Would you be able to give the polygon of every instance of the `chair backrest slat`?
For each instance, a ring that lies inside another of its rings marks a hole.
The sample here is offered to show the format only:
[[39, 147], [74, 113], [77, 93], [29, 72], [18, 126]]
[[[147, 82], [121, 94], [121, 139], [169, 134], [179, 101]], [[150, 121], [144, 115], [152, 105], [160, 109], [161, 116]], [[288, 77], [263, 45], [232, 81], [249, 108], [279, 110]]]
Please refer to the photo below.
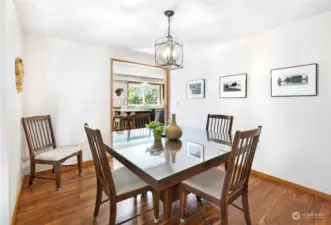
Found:
[[153, 134], [151, 129], [150, 129], [144, 128], [146, 129], [133, 129], [128, 131], [128, 141], [133, 140], [141, 139], [145, 138], [149, 138], [152, 137]]
[[102, 188], [109, 198], [111, 196], [116, 196], [116, 191], [113, 179], [108, 160], [107, 155], [105, 150], [105, 146], [103, 140], [100, 130], [96, 129], [96, 130], [90, 129], [86, 123], [84, 127], [86, 133], [90, 148], [92, 154], [96, 172], [98, 183], [99, 181], [102, 187]]
[[136, 114], [134, 115], [128, 117], [128, 118], [133, 121], [133, 127], [131, 128], [135, 129], [140, 128], [145, 128], [145, 125], [150, 123], [151, 121], [151, 114]]
[[233, 118], [233, 116], [221, 115], [212, 114], [208, 114], [206, 126], [206, 130], [218, 132], [231, 134], [232, 130]]
[[242, 132], [238, 130], [235, 135], [232, 150], [228, 162], [224, 184], [222, 191], [222, 198], [228, 198], [231, 193], [234, 193], [240, 189], [245, 187], [248, 183], [248, 181], [254, 157], [259, 139], [262, 127], [260, 126], [256, 129]]
[[50, 114], [45, 116], [38, 116], [22, 118], [22, 121], [25, 134], [28, 145], [29, 151], [31, 156], [35, 155], [40, 151], [51, 148], [56, 148], [56, 144], [53, 131]]

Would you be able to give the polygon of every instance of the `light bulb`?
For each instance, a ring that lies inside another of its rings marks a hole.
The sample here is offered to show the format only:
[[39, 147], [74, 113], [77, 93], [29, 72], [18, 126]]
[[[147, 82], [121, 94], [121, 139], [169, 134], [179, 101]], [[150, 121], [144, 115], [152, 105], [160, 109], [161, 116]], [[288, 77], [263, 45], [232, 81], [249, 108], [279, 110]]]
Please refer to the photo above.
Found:
[[176, 51], [174, 50], [173, 49], [172, 54], [173, 59], [177, 58], [176, 57]]
[[163, 55], [164, 59], [164, 61], [166, 64], [169, 60], [170, 54], [170, 48], [166, 48], [166, 49]]
[[168, 58], [170, 55], [170, 48], [166, 48], [165, 52], [164, 53], [164, 58]]

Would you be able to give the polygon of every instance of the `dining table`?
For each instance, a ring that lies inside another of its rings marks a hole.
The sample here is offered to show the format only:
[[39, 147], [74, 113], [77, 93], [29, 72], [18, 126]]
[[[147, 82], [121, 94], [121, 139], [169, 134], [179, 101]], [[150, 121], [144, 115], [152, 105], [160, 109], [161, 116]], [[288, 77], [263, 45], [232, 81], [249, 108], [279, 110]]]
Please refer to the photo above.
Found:
[[[231, 134], [222, 133], [187, 127], [182, 127], [183, 134], [180, 140], [174, 141], [166, 139], [165, 137], [155, 141], [152, 130], [145, 128], [122, 131], [115, 131], [109, 134], [103, 134], [103, 137], [107, 153], [143, 180], [153, 188], [156, 194], [157, 201], [162, 200], [164, 211], [164, 219], [169, 219], [171, 216], [172, 203], [179, 199], [179, 187], [181, 182], [195, 175], [217, 166], [227, 161], [232, 148], [233, 138]], [[157, 215], [155, 221], [159, 220]]]

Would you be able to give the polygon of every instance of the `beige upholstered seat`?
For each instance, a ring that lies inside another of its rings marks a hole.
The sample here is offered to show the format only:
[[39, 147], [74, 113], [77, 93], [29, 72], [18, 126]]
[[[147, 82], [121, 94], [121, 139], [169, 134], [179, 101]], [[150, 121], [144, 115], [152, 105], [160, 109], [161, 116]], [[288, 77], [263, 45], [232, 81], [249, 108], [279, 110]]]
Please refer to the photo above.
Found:
[[61, 164], [65, 162], [68, 158], [77, 157], [77, 164], [80, 177], [82, 174], [82, 149], [77, 146], [70, 146], [58, 147], [56, 142], [50, 115], [45, 116], [37, 116], [22, 118], [22, 121], [25, 134], [30, 155], [30, 166], [29, 187], [32, 185], [34, 178], [43, 178], [38, 176], [35, 176], [36, 164], [44, 164], [53, 166], [53, 173], [55, 174], [55, 178], [57, 190], [61, 190]]
[[[92, 154], [95, 167], [97, 182], [96, 192], [97, 190], [96, 198], [96, 202], [93, 217], [94, 221], [99, 213], [100, 205], [108, 201], [102, 201], [102, 196], [104, 192], [109, 199], [110, 207], [109, 225], [116, 225], [117, 203], [119, 202], [146, 192], [149, 191], [153, 192], [154, 214], [155, 221], [158, 221], [159, 215], [159, 199], [154, 190], [142, 180], [125, 167], [122, 167], [118, 169], [111, 170], [108, 159], [106, 154], [107, 146], [105, 146], [100, 130], [95, 130], [88, 127], [88, 123], [84, 125], [85, 130]], [[130, 219], [125, 221], [132, 220]]]
[[53, 149], [43, 152], [35, 156], [35, 160], [53, 161], [57, 161], [65, 158], [71, 155], [80, 151], [82, 151], [82, 148], [78, 146], [74, 145], [70, 146], [66, 146]]
[[[243, 211], [245, 219], [247, 225], [251, 225], [253, 224], [250, 217], [248, 198], [248, 192], [249, 180], [253, 161], [262, 128], [260, 125], [258, 128], [246, 131], [236, 131], [233, 141], [232, 149], [227, 159], [227, 164], [228, 166], [225, 171], [218, 168], [213, 168], [182, 182], [180, 185], [180, 212], [181, 216], [180, 221], [185, 223], [185, 213], [186, 199], [188, 194], [191, 193], [199, 195], [208, 201], [214, 204], [219, 205], [220, 209], [220, 220], [222, 225], [228, 225], [228, 207], [230, 204]], [[241, 196], [242, 204], [242, 208], [233, 203]]]
[[218, 168], [213, 168], [206, 171], [188, 179], [184, 181], [183, 182], [183, 183], [192, 187], [202, 192], [207, 193], [217, 199], [220, 199], [224, 181], [225, 176], [225, 172], [222, 170]]
[[148, 186], [148, 184], [146, 183], [130, 171], [125, 167], [122, 167], [111, 171], [113, 172], [112, 173], [116, 191], [116, 195], [121, 195], [138, 189], [143, 188]]

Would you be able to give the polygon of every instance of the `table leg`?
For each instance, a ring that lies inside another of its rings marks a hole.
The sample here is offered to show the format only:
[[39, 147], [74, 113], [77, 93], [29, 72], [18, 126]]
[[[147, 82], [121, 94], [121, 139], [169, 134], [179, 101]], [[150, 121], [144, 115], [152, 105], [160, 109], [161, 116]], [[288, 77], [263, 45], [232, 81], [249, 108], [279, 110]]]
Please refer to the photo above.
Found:
[[156, 191], [151, 192], [153, 193], [153, 199], [154, 215], [154, 223], [159, 223], [159, 205], [160, 197], [160, 193]]
[[165, 220], [169, 219], [171, 217], [172, 205], [172, 189], [171, 187], [167, 189], [164, 192], [164, 203], [163, 201], [164, 207], [164, 214]]

